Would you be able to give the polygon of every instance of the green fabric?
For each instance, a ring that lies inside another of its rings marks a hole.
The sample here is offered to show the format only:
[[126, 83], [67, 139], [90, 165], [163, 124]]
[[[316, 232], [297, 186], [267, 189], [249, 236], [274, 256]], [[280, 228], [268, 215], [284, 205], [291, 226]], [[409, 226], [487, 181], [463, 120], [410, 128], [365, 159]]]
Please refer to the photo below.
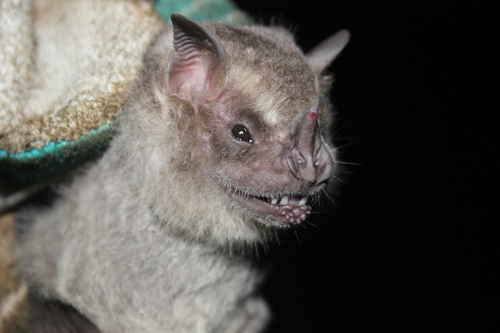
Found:
[[[12, 153], [0, 148], [0, 176], [17, 184], [22, 185], [46, 179], [55, 175], [60, 174], [93, 158], [105, 151], [114, 133], [113, 126], [115, 121], [107, 123], [99, 128], [92, 130], [91, 134], [83, 136], [76, 140], [71, 141], [51, 142], [40, 149], [36, 149], [19, 153]], [[223, 21], [235, 24], [247, 24], [251, 22], [248, 16], [237, 8], [230, 0], [160, 0], [155, 2], [156, 10], [166, 22], [170, 22], [170, 14], [179, 13], [198, 21]]]
[[[170, 14], [175, 13], [180, 13], [196, 21], [224, 21], [234, 23], [246, 23], [240, 21], [246, 21], [242, 12], [238, 10], [236, 6], [229, 0], [160, 0], [156, 2], [156, 9], [166, 22], [170, 22]], [[234, 22], [235, 20], [241, 22]]]
[[86, 135], [77, 140], [54, 143], [50, 143], [41, 149], [37, 149], [18, 154], [10, 154], [0, 150], [0, 175], [7, 175], [10, 182], [19, 185], [24, 185], [44, 180], [63, 173], [74, 167], [82, 164], [96, 157], [106, 149], [114, 134], [114, 129], [112, 122], [92, 131], [91, 135]]

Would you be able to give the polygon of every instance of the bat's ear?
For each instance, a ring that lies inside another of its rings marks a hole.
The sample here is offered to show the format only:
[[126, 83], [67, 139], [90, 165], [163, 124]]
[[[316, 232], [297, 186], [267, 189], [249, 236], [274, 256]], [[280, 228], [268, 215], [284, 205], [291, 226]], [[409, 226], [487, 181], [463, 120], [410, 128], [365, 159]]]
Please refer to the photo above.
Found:
[[173, 42], [175, 51], [170, 57], [168, 67], [168, 89], [170, 95], [176, 95], [182, 99], [197, 101], [211, 101], [217, 98], [226, 86], [227, 82], [230, 63], [228, 56], [220, 41], [215, 34], [203, 26], [179, 14], [172, 14], [171, 18], [173, 26]]
[[318, 75], [325, 71], [334, 60], [340, 53], [349, 41], [350, 37], [350, 33], [346, 30], [340, 30], [335, 34], [331, 36], [318, 45], [306, 54], [310, 64], [313, 69]]

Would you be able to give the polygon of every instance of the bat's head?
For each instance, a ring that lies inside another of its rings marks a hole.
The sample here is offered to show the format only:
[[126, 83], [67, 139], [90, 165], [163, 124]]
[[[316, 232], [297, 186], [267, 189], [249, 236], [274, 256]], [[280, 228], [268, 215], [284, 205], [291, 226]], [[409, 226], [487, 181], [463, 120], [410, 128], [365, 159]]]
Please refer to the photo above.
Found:
[[[176, 220], [184, 233], [210, 234], [218, 238], [248, 241], [266, 234], [266, 230], [291, 227], [302, 223], [310, 213], [312, 198], [319, 196], [334, 169], [334, 154], [329, 144], [330, 108], [327, 91], [330, 81], [321, 75], [346, 44], [349, 36], [346, 30], [336, 34], [306, 55], [301, 52], [288, 32], [280, 28], [248, 27], [236, 27], [213, 23], [203, 26], [180, 15], [172, 14], [173, 32], [169, 41], [175, 47], [165, 66], [164, 79], [157, 84], [152, 96], [166, 105], [161, 112], [169, 115], [155, 119], [167, 134], [173, 131], [165, 126], [175, 127], [178, 138], [164, 136], [167, 156], [163, 166], [157, 165], [163, 178], [151, 178], [156, 184], [153, 197], [158, 214], [168, 220]], [[177, 200], [170, 197], [163, 202], [161, 190], [182, 199], [175, 205], [184, 217], [171, 218], [176, 214], [170, 207]], [[185, 217], [204, 225], [187, 224]], [[165, 185], [171, 181], [173, 185], [161, 187], [163, 180]], [[159, 69], [150, 65], [151, 71]]]

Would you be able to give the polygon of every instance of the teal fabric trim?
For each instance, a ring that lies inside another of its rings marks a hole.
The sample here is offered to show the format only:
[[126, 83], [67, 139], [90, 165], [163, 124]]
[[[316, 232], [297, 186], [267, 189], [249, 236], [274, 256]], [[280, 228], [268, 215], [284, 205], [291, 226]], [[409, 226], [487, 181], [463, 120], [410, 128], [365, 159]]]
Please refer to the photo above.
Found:
[[26, 161], [39, 158], [47, 154], [57, 154], [60, 149], [68, 145], [68, 144], [72, 144], [78, 141], [88, 139], [90, 136], [97, 135], [102, 132], [110, 129], [111, 123], [114, 123], [114, 121], [107, 123], [100, 127], [99, 128], [90, 130], [90, 134], [81, 136], [80, 138], [76, 140], [56, 142], [51, 142], [46, 145], [40, 149], [35, 149], [28, 151], [20, 153], [10, 153], [4, 150], [0, 150], [0, 159], [16, 159], [20, 161]]
[[158, 0], [155, 5], [157, 11], [160, 15], [167, 23], [171, 23], [170, 16], [173, 13], [179, 13], [188, 17], [196, 21], [218, 21], [236, 24], [251, 24], [252, 22], [249, 16], [242, 11], [238, 9], [236, 5], [230, 0]]
[[102, 154], [108, 147], [116, 131], [115, 121], [112, 121], [107, 124], [76, 140], [67, 141], [56, 143], [50, 143], [41, 149], [18, 154], [9, 154], [3, 154], [4, 158], [0, 157], [0, 177], [9, 183], [16, 184], [20, 186], [47, 179], [63, 173], [88, 161]]

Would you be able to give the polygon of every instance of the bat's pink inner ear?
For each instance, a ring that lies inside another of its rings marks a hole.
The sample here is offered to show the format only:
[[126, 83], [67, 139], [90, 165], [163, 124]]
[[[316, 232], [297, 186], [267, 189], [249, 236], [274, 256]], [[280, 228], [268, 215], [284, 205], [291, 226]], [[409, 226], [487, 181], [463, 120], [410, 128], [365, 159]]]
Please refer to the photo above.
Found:
[[170, 95], [176, 95], [182, 99], [196, 101], [211, 101], [216, 99], [226, 87], [230, 65], [229, 58], [225, 50], [220, 41], [215, 34], [203, 26], [179, 14], [172, 14], [171, 18], [172, 20], [174, 36], [173, 42], [175, 51], [170, 57], [168, 67], [168, 90]]

